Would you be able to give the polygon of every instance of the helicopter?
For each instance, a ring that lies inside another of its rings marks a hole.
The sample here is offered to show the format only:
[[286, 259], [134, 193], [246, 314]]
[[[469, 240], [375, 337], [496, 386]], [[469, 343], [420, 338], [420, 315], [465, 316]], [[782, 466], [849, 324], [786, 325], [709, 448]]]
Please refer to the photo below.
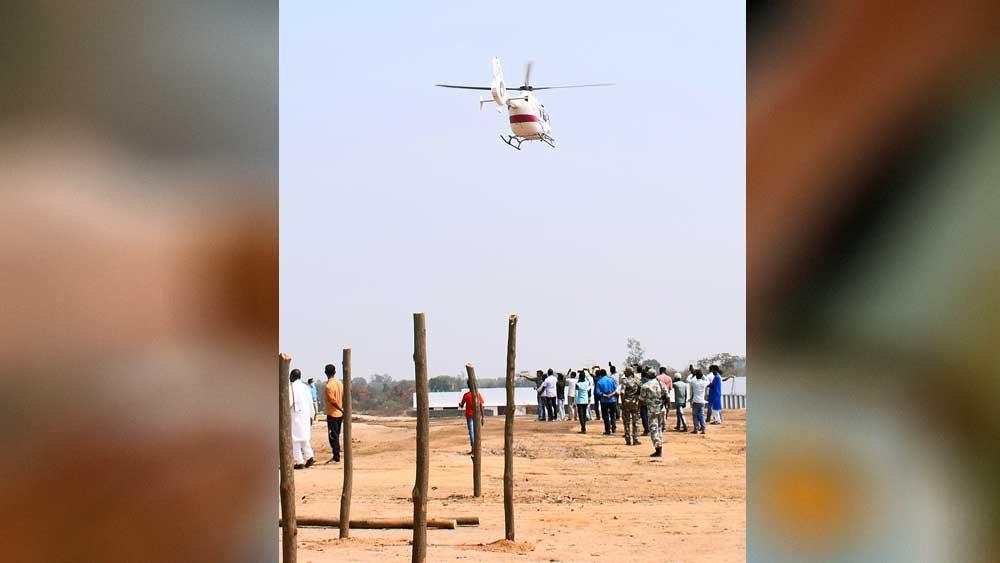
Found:
[[[524, 85], [517, 87], [506, 86], [499, 58], [494, 56], [491, 61], [493, 78], [490, 86], [470, 86], [446, 84], [435, 84], [436, 87], [486, 91], [491, 93], [492, 99], [479, 98], [480, 111], [486, 103], [495, 102], [497, 112], [501, 114], [504, 107], [508, 109], [510, 126], [512, 134], [507, 136], [500, 135], [501, 140], [513, 148], [521, 151], [521, 144], [526, 141], [541, 141], [554, 148], [555, 144], [549, 115], [545, 108], [533, 91], [540, 90], [608, 86], [614, 85], [607, 83], [555, 86], [531, 86], [530, 81], [533, 61], [528, 61], [525, 66]], [[523, 94], [512, 96], [508, 95], [508, 91], [515, 91]]]

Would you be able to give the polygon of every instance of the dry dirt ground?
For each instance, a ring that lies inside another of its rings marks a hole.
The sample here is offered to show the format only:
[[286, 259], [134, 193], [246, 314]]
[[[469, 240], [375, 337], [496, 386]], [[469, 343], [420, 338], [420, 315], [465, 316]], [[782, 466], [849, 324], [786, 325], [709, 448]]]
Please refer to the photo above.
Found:
[[[483, 432], [483, 498], [473, 499], [468, 437], [463, 418], [431, 419], [430, 518], [478, 514], [481, 525], [450, 530], [428, 530], [428, 561], [475, 561], [564, 562], [611, 561], [708, 562], [745, 560], [745, 411], [726, 411], [722, 426], [709, 426], [706, 436], [667, 432], [664, 441], [664, 457], [654, 460], [647, 456], [653, 451], [647, 436], [639, 447], [625, 447], [620, 423], [616, 436], [603, 436], [601, 424], [589, 423], [587, 435], [576, 434], [576, 422], [538, 423], [533, 415], [515, 417], [515, 545], [493, 543], [504, 538], [503, 477], [503, 417], [488, 417]], [[415, 420], [370, 419], [354, 424], [354, 476], [352, 518], [412, 517], [411, 492], [415, 476]], [[299, 562], [385, 562], [411, 560], [411, 530], [351, 530], [351, 540], [339, 541], [337, 528], [299, 528]], [[323, 464], [331, 456], [323, 420], [317, 420], [311, 437], [318, 465], [295, 473], [298, 516], [338, 517], [343, 464]]]

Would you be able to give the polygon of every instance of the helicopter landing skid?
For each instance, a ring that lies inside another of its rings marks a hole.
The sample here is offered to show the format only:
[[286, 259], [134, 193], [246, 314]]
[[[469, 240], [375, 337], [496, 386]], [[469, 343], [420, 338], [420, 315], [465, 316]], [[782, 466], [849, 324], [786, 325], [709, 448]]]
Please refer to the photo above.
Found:
[[534, 139], [530, 139], [513, 135], [507, 136], [500, 135], [501, 140], [516, 150], [521, 150], [521, 144], [527, 140], [539, 140], [545, 143], [555, 149], [554, 138], [548, 135], [542, 135], [539, 137]]
[[[517, 150], [521, 150], [520, 146], [524, 141], [525, 139], [518, 137], [512, 135], [508, 137], [504, 137], [503, 135], [500, 135], [500, 138], [507, 144], [513, 148]], [[516, 141], [516, 145], [515, 146], [514, 141]]]

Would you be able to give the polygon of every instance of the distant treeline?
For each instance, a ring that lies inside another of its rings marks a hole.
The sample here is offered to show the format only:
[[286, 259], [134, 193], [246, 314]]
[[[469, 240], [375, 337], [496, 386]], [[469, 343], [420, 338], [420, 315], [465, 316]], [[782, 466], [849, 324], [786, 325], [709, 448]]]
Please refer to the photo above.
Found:
[[[736, 376], [747, 376], [747, 371], [746, 360], [745, 356], [739, 356], [726, 353], [721, 353], [699, 359], [691, 363], [694, 367], [702, 369], [707, 372], [707, 368], [712, 365], [718, 365], [725, 376], [733, 375]], [[641, 362], [644, 367], [651, 367], [658, 370], [661, 365], [666, 365], [669, 371], [677, 371], [683, 376], [689, 375], [688, 366], [672, 366], [668, 364], [662, 364], [655, 359], [646, 359]]]
[[[429, 391], [434, 392], [451, 392], [460, 391], [467, 388], [465, 375], [459, 375], [453, 376], [441, 375], [429, 379], [428, 384]], [[506, 381], [504, 377], [496, 378], [483, 378], [477, 376], [477, 384], [479, 388], [502, 388], [506, 386]], [[534, 387], [533, 383], [519, 377], [515, 379], [515, 387]]]
[[[637, 338], [628, 338], [626, 344], [627, 355], [624, 364], [629, 365], [637, 364], [645, 368], [652, 368], [658, 371], [661, 366], [667, 367], [669, 372], [678, 372], [683, 376], [691, 375], [687, 365], [674, 366], [669, 363], [662, 363], [654, 358], [646, 358], [645, 349]], [[724, 375], [747, 376], [746, 357], [723, 352], [696, 360], [690, 363], [695, 367], [705, 370], [713, 364], [719, 366]]]
[[[379, 416], [394, 416], [401, 415], [412, 409], [415, 386], [414, 380], [393, 380], [389, 375], [376, 373], [369, 377], [355, 377], [352, 382], [353, 396], [353, 410], [358, 413]], [[449, 391], [460, 391], [466, 388], [466, 376], [437, 376], [429, 379], [428, 386], [430, 392]], [[481, 388], [505, 387], [505, 378], [479, 378], [478, 383]], [[517, 387], [531, 387], [532, 383], [519, 378], [515, 381]]]
[[379, 416], [393, 416], [400, 415], [412, 408], [412, 397], [415, 391], [415, 380], [393, 380], [390, 376], [383, 374], [373, 374], [370, 378], [356, 377], [352, 379], [352, 407], [355, 412]]

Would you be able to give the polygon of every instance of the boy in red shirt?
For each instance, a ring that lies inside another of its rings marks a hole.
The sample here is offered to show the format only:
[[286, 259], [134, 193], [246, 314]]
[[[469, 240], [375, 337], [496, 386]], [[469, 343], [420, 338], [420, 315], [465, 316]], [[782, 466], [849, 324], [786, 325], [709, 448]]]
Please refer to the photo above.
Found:
[[[469, 455], [471, 455], [474, 447], [474, 407], [471, 390], [465, 393], [462, 398], [459, 407], [464, 407], [470, 441], [470, 450]], [[482, 395], [477, 393], [480, 405], [481, 425], [484, 423], [484, 418], [482, 412], [482, 406], [484, 402]]]

